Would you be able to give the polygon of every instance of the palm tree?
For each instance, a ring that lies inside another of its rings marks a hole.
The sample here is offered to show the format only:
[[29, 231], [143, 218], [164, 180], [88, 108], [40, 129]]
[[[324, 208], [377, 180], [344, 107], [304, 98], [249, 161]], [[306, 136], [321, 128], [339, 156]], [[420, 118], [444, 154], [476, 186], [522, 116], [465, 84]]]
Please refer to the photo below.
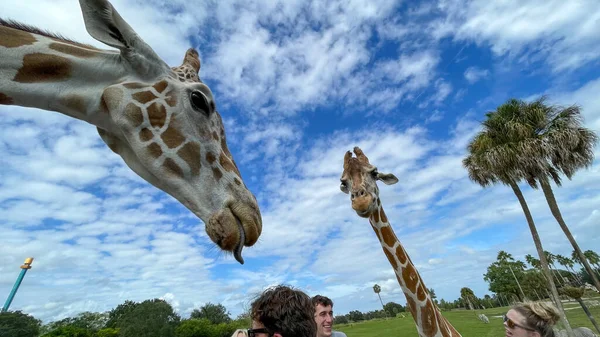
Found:
[[572, 278], [575, 282], [579, 282], [577, 275], [573, 269], [574, 263], [572, 260], [567, 257], [557, 254], [555, 257], [558, 263], [565, 267], [569, 272], [572, 276]]
[[376, 284], [373, 286], [373, 290], [378, 296], [380, 301], [384, 312], [385, 312], [385, 307], [382, 301], [380, 296], [381, 288], [378, 284]]
[[[582, 261], [584, 267], [589, 273], [593, 274], [591, 268], [565, 222], [556, 201], [551, 185], [550, 180], [554, 181], [557, 186], [561, 186], [561, 172], [570, 180], [577, 170], [591, 166], [594, 160], [593, 150], [598, 140], [598, 136], [591, 130], [583, 127], [583, 120], [580, 107], [576, 105], [565, 107], [546, 104], [546, 97], [542, 97], [530, 103], [526, 103], [520, 100], [511, 100], [515, 109], [506, 109], [500, 117], [509, 123], [515, 124], [514, 129], [517, 131], [505, 146], [510, 146], [516, 157], [517, 161], [512, 163], [512, 170], [518, 170], [522, 172], [526, 181], [534, 188], [541, 187], [551, 211], [558, 223]], [[595, 287], [600, 291], [600, 282], [596, 275], [591, 275]]]
[[470, 288], [464, 287], [460, 289], [461, 298], [466, 302], [468, 306], [468, 310], [474, 310], [473, 303], [472, 305], [471, 298], [474, 298], [474, 293]]
[[[486, 114], [487, 119], [482, 123], [483, 129], [471, 141], [468, 146], [468, 155], [463, 161], [464, 167], [468, 170], [469, 178], [484, 187], [500, 183], [511, 187], [517, 198], [522, 208], [541, 262], [543, 272], [547, 278], [555, 304], [561, 312], [562, 320], [569, 336], [573, 336], [572, 330], [565, 316], [563, 307], [553, 280], [533, 218], [525, 199], [517, 183], [522, 180], [530, 178], [526, 171], [517, 166], [522, 162], [527, 162], [538, 158], [537, 150], [530, 147], [515, 144], [515, 140], [521, 139], [528, 131], [526, 127], [510, 118], [504, 117], [513, 115], [524, 109], [524, 102], [517, 100], [510, 100], [493, 111]], [[522, 148], [527, 151], [517, 151]]]
[[528, 253], [525, 257], [526, 261], [534, 268], [537, 269], [541, 269], [540, 259], [536, 259], [536, 258], [529, 254]]
[[591, 250], [586, 250], [584, 253], [584, 255], [589, 262], [590, 263], [594, 265], [599, 271], [600, 273], [600, 256], [595, 252]]
[[[560, 272], [556, 267], [554, 263], [556, 260], [556, 256], [550, 252], [546, 251], [544, 251], [544, 253], [548, 262], [549, 266], [551, 270], [554, 274], [557, 281], [557, 283], [559, 283], [562, 285], [564, 285], [566, 281]], [[560, 281], [558, 277], [559, 275], [562, 280], [562, 283], [561, 280]]]

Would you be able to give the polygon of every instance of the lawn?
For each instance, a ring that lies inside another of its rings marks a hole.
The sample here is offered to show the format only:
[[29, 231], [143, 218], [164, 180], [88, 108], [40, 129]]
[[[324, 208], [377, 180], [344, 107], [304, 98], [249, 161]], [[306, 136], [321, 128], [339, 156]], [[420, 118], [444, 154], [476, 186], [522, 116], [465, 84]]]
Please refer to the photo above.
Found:
[[[503, 315], [510, 308], [505, 307], [482, 310], [472, 311], [459, 310], [448, 312], [443, 312], [443, 314], [464, 337], [501, 337], [505, 336], [504, 330], [501, 317], [494, 317]], [[334, 329], [345, 332], [348, 337], [375, 337], [404, 336], [409, 337], [418, 336], [414, 322], [411, 316], [408, 313], [405, 318], [393, 318], [385, 320], [375, 320], [364, 322], [348, 324], [339, 324], [334, 326]], [[567, 316], [572, 327], [578, 327], [585, 326], [595, 331], [593, 326], [577, 302], [573, 301], [571, 302], [563, 303], [567, 312]], [[600, 307], [594, 307], [589, 309], [597, 322], [600, 322]], [[484, 313], [489, 319], [491, 323], [487, 324], [480, 321], [477, 317], [478, 313]]]

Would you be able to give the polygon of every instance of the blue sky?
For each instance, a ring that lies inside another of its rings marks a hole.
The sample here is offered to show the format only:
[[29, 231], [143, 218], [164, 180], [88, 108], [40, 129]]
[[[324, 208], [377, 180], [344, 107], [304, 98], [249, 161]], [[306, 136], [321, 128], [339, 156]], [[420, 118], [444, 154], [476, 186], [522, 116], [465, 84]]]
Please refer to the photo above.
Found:
[[[358, 144], [381, 171], [394, 173], [401, 181], [393, 186], [381, 186], [382, 201], [394, 228], [429, 288], [434, 288], [439, 298], [455, 300], [461, 287], [470, 286], [478, 297], [489, 293], [482, 276], [500, 249], [520, 258], [535, 252], [522, 212], [511, 190], [502, 186], [483, 189], [470, 182], [461, 164], [467, 142], [476, 133], [485, 113], [512, 97], [530, 99], [546, 93], [557, 104], [581, 104], [587, 126], [600, 133], [600, 67], [600, 7], [596, 1], [447, 1], [405, 2], [381, 1], [229, 1], [211, 2], [118, 0], [112, 3], [128, 23], [171, 65], [178, 65], [189, 45], [198, 48], [202, 59], [201, 76], [213, 91], [225, 123], [230, 148], [250, 189], [256, 194], [263, 214], [263, 234], [256, 246], [245, 250], [246, 264], [242, 266], [213, 247], [200, 222], [174, 200], [136, 176], [101, 141], [92, 126], [55, 113], [16, 107], [0, 106], [0, 220], [0, 294], [8, 294], [24, 257], [36, 258], [11, 308], [29, 312], [47, 322], [85, 311], [105, 311], [127, 300], [167, 298], [183, 316], [207, 302], [222, 302], [234, 316], [246, 309], [252, 297], [270, 284], [289, 283], [313, 295], [319, 293], [332, 297], [337, 312], [376, 310], [380, 304], [371, 287], [379, 283], [384, 301], [405, 302], [393, 273], [367, 221], [354, 215], [347, 196], [338, 190], [344, 152]], [[565, 218], [583, 249], [598, 249], [600, 210], [600, 166], [597, 162], [555, 191]], [[41, 0], [34, 3], [10, 0], [2, 16], [15, 19], [101, 47], [85, 30], [77, 2]], [[569, 256], [572, 249], [550, 214], [541, 192], [522, 186], [547, 250]]]

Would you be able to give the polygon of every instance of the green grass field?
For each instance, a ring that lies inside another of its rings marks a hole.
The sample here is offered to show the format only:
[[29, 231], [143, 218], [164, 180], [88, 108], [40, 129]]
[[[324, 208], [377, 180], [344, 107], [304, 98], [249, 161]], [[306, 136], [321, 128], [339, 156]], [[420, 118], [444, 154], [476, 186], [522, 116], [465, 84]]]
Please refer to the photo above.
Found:
[[[509, 307], [502, 307], [483, 310], [471, 311], [460, 310], [442, 313], [464, 337], [501, 337], [505, 335], [501, 317], [494, 316], [500, 316], [508, 311]], [[334, 329], [345, 332], [348, 337], [384, 337], [395, 336], [418, 337], [413, 319], [408, 312], [405, 318], [392, 318], [385, 320], [375, 320], [364, 322], [348, 324], [339, 324], [334, 326]], [[564, 304], [569, 322], [572, 327], [578, 327], [585, 326], [595, 331], [593, 326], [577, 302], [573, 301]], [[598, 323], [600, 321], [600, 307], [594, 307], [589, 310]], [[484, 313], [489, 319], [491, 323], [487, 324], [480, 321], [477, 317], [478, 313]]]

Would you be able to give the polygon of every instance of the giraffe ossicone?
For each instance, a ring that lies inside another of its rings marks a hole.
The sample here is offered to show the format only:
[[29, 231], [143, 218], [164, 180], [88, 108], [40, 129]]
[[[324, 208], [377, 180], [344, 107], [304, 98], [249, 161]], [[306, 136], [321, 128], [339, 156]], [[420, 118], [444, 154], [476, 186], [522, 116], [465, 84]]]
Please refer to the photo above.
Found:
[[445, 317], [444, 318], [432, 299], [427, 288], [407, 253], [395, 234], [381, 203], [377, 181], [381, 181], [388, 185], [398, 183], [398, 178], [392, 174], [380, 173], [376, 166], [372, 165], [367, 157], [359, 147], [354, 147], [355, 158], [350, 150], [345, 153], [340, 188], [342, 192], [350, 195], [352, 209], [361, 217], [368, 218], [370, 223], [378, 238], [384, 253], [394, 270], [398, 282], [407, 300], [407, 306], [413, 317], [420, 337], [452, 337], [461, 336]]
[[30, 107], [59, 112], [95, 125], [101, 138], [134, 172], [153, 185], [174, 197], [204, 222], [208, 236], [223, 250], [233, 252], [236, 259], [243, 264], [242, 247], [254, 245], [262, 232], [262, 220], [257, 200], [246, 186], [228, 148], [223, 123], [211, 91], [199, 78], [200, 62], [198, 52], [188, 48], [181, 66], [171, 68], [134, 31], [107, 0], [79, 0], [87, 32], [95, 39], [118, 50], [104, 50], [72, 41], [27, 25], [12, 21], [0, 20], [0, 104]]

